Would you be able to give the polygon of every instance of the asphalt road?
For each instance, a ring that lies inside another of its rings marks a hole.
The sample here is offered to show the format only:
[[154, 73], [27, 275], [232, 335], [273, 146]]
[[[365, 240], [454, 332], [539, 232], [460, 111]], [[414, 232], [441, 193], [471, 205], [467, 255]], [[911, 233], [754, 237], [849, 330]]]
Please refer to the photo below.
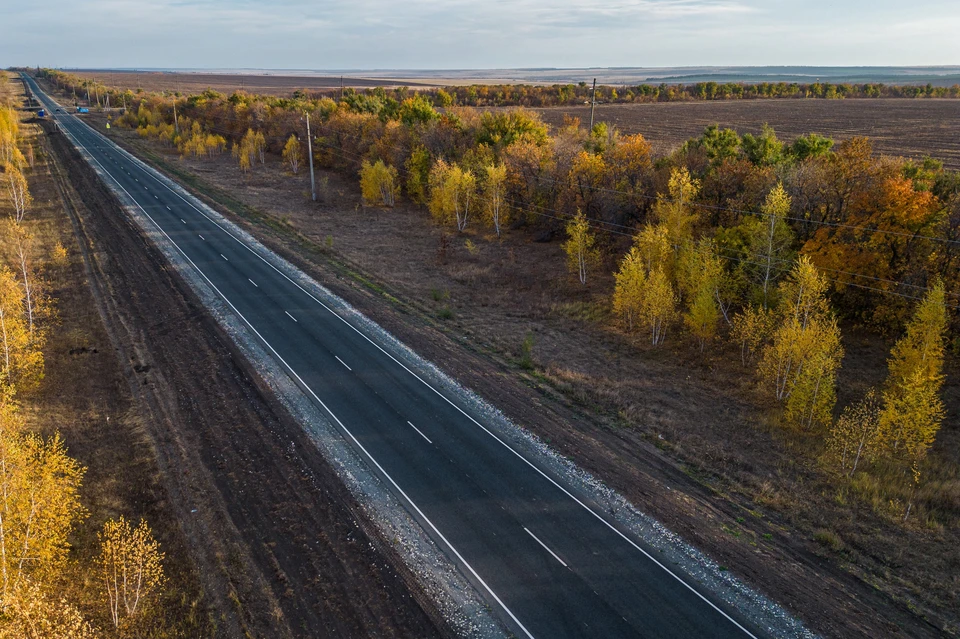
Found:
[[443, 550], [462, 569], [494, 611], [517, 636], [530, 638], [597, 637], [715, 638], [765, 636], [751, 624], [707, 593], [701, 593], [687, 576], [656, 561], [641, 542], [596, 511], [563, 482], [526, 459], [484, 426], [483, 419], [453, 397], [434, 389], [361, 332], [260, 257], [240, 241], [74, 115], [56, 113], [56, 104], [28, 77], [30, 87], [73, 139], [109, 177], [112, 187], [125, 191], [250, 327], [310, 397], [337, 423], [345, 436]]

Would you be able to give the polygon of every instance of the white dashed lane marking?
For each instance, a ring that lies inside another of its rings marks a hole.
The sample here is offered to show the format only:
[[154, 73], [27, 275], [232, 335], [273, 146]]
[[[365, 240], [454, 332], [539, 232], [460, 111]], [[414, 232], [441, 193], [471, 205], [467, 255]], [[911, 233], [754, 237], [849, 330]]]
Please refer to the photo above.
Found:
[[407, 421], [408, 424], [429, 443], [432, 444], [432, 441], [419, 429], [409, 421]]
[[526, 532], [555, 559], [562, 565], [565, 567], [568, 565], [537, 537], [528, 529], [525, 527], [522, 529]]

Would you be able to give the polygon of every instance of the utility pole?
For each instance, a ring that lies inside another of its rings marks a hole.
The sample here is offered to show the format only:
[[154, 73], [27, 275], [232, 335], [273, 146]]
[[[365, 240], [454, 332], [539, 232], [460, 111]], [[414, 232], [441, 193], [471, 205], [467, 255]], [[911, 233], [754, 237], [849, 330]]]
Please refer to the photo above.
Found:
[[339, 101], [343, 101], [343, 77], [341, 74], [340, 81], [340, 92]]
[[590, 119], [590, 133], [592, 133], [594, 125], [594, 113], [596, 102], [596, 78], [593, 78], [593, 84], [592, 97]]
[[173, 111], [175, 123], [175, 132], [178, 136], [179, 134], [179, 129], [177, 112], [176, 107], [176, 103], [177, 101], [176, 96], [173, 103]]
[[314, 161], [312, 151], [312, 139], [310, 129], [310, 114], [304, 110], [304, 112], [306, 123], [309, 163], [310, 167], [311, 188], [312, 200], [315, 202], [317, 198], [315, 186], [314, 165]]

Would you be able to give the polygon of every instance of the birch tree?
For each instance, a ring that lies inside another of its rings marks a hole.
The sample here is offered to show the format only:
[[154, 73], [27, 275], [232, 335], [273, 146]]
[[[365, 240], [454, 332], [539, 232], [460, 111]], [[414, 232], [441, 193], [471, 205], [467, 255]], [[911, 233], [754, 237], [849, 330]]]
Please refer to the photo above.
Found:
[[884, 405], [880, 415], [880, 428], [888, 449], [888, 455], [897, 462], [912, 469], [916, 484], [919, 482], [919, 466], [935, 439], [946, 413], [940, 394], [943, 378], [944, 339], [947, 323], [944, 286], [938, 282], [927, 293], [918, 306], [905, 334], [896, 344], [891, 354], [887, 387], [883, 394]]
[[485, 214], [487, 219], [494, 229], [498, 238], [502, 236], [502, 226], [508, 222], [508, 210], [504, 203], [506, 183], [506, 164], [489, 164], [484, 167], [483, 200]]
[[613, 311], [629, 331], [633, 331], [635, 326], [639, 325], [645, 287], [647, 270], [643, 258], [638, 247], [634, 246], [622, 260], [618, 271], [615, 275], [615, 286], [613, 298]]
[[826, 442], [828, 455], [846, 476], [853, 477], [862, 462], [871, 460], [881, 452], [882, 437], [879, 419], [881, 405], [880, 398], [874, 389], [870, 389], [860, 401], [845, 408], [840, 417], [831, 428]]
[[435, 220], [440, 224], [456, 223], [458, 231], [464, 231], [469, 221], [476, 194], [476, 179], [471, 171], [463, 169], [456, 164], [450, 164], [439, 158], [432, 167], [429, 177], [430, 194], [428, 206]]
[[827, 283], [806, 257], [801, 257], [788, 279], [779, 288], [779, 302], [776, 315], [779, 324], [773, 333], [771, 342], [765, 347], [758, 371], [763, 385], [767, 387], [776, 401], [784, 406], [784, 418], [790, 425], [810, 427], [815, 423], [827, 423], [835, 401], [835, 376], [843, 356], [838, 325], [826, 300]]
[[640, 320], [650, 333], [652, 346], [663, 345], [669, 327], [676, 317], [677, 298], [669, 279], [662, 268], [656, 268], [649, 275], [645, 283], [640, 311]]
[[87, 621], [76, 607], [64, 599], [53, 597], [46, 593], [40, 584], [30, 580], [23, 580], [19, 586], [7, 593], [2, 602], [3, 619], [0, 623], [0, 639], [96, 639], [101, 636], [97, 629]]
[[27, 239], [26, 234], [22, 232], [17, 232], [17, 254], [20, 270], [20, 274], [23, 280], [24, 306], [27, 316], [29, 333], [32, 339], [34, 332], [34, 312], [35, 308], [34, 299], [34, 290], [31, 281], [31, 273], [28, 265], [25, 247], [25, 243]]
[[767, 342], [774, 331], [774, 316], [772, 312], [761, 306], [749, 306], [735, 316], [732, 325], [731, 338], [740, 344], [741, 361], [744, 366], [753, 361], [756, 355]]
[[30, 193], [27, 181], [20, 170], [11, 163], [4, 164], [4, 177], [6, 184], [8, 193], [14, 208], [14, 219], [17, 224], [21, 223], [27, 210], [32, 202], [32, 197]]
[[0, 577], [4, 599], [28, 577], [39, 580], [56, 573], [65, 560], [69, 546], [68, 537], [73, 524], [85, 512], [79, 500], [79, 489], [85, 469], [68, 455], [58, 434], [46, 440], [34, 434], [5, 430], [0, 433]]
[[692, 178], [685, 167], [672, 170], [669, 182], [669, 197], [660, 196], [659, 200], [654, 207], [654, 214], [658, 222], [665, 228], [670, 243], [674, 246], [682, 245], [692, 240], [693, 236], [693, 226], [697, 219], [696, 215], [690, 208], [690, 203], [698, 194], [700, 187], [700, 182]]
[[162, 564], [164, 556], [147, 523], [141, 520], [135, 529], [122, 515], [118, 520], [107, 521], [98, 536], [101, 546], [99, 565], [109, 617], [116, 628], [129, 627], [135, 624], [137, 619], [147, 615], [165, 580]]
[[702, 353], [706, 343], [714, 338], [721, 315], [720, 303], [721, 297], [721, 289], [725, 275], [722, 261], [716, 254], [713, 244], [709, 241], [702, 241], [693, 248], [682, 251], [678, 273], [679, 284], [687, 302], [687, 309], [684, 314], [684, 323], [696, 338]]
[[761, 210], [763, 214], [767, 218], [764, 224], [764, 234], [762, 240], [762, 285], [764, 306], [768, 306], [770, 286], [782, 269], [778, 263], [782, 254], [789, 248], [793, 240], [792, 233], [786, 223], [785, 218], [789, 214], [791, 203], [790, 198], [785, 191], [781, 182], [768, 194]]
[[596, 239], [584, 214], [579, 209], [575, 216], [566, 224], [567, 241], [562, 245], [567, 257], [568, 267], [571, 272], [576, 274], [581, 284], [585, 285], [587, 281], [588, 270], [599, 261], [599, 253], [594, 246]]
[[294, 174], [298, 174], [300, 164], [302, 156], [302, 147], [296, 135], [291, 134], [284, 147], [282, 155], [283, 160], [287, 163]]
[[381, 159], [372, 164], [368, 161], [364, 160], [361, 166], [360, 177], [361, 193], [363, 198], [368, 204], [389, 207], [393, 207], [400, 188], [397, 182], [397, 171], [395, 167], [387, 166]]

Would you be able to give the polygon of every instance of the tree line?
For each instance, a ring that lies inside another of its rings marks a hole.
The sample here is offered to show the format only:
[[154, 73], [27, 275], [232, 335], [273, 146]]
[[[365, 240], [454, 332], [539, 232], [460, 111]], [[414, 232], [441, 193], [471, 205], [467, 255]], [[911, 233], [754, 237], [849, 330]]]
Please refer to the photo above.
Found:
[[[32, 431], [23, 415], [23, 401], [30, 402], [44, 381], [44, 351], [49, 331], [56, 329], [54, 304], [40, 266], [53, 269], [66, 263], [67, 251], [59, 242], [42, 260], [36, 256], [48, 252], [35, 243], [28, 218], [33, 204], [29, 178], [34, 162], [33, 150], [23, 136], [14, 100], [0, 106], [0, 175], [5, 187], [0, 208], [6, 215], [0, 222], [0, 636], [21, 639], [91, 639], [102, 636], [141, 637], [158, 611], [159, 595], [164, 582], [163, 555], [146, 522], [132, 523], [121, 517], [107, 521], [99, 534], [99, 550], [90, 565], [79, 566], [71, 554], [71, 536], [78, 523], [88, 515], [80, 499], [85, 468], [70, 456], [58, 432], [46, 438]], [[91, 574], [87, 584], [76, 577], [86, 569]]]
[[[389, 105], [346, 92], [344, 99], [287, 99], [209, 92], [183, 98], [155, 95], [142, 98], [136, 115], [124, 114], [128, 124], [145, 131], [152, 119], [169, 124], [177, 113], [232, 143], [240, 170], [250, 170], [251, 159], [266, 162], [261, 150], [299, 159], [304, 117], [313, 121], [315, 158], [319, 165], [357, 177], [367, 205], [390, 207], [404, 199], [427, 210], [435, 223], [456, 233], [519, 233], [543, 239], [563, 238], [563, 256], [575, 281], [584, 286], [613, 277], [610, 307], [621, 331], [639, 334], [654, 349], [673, 339], [691, 339], [702, 352], [726, 341], [734, 343], [785, 428], [827, 442], [822, 459], [842, 477], [869, 471], [896, 489], [900, 515], [911, 516], [927, 453], [945, 416], [940, 394], [944, 356], [960, 295], [960, 177], [932, 158], [916, 161], [876, 155], [868, 138], [835, 141], [812, 132], [785, 144], [769, 126], [754, 136], [713, 125], [667, 154], [657, 155], [642, 135], [624, 135], [602, 121], [589, 131], [573, 118], [551, 131], [535, 114], [524, 110], [482, 111], [451, 106], [440, 111], [421, 93]], [[864, 324], [902, 337], [890, 355], [888, 382], [837, 413], [836, 382], [843, 357], [840, 321]]]

